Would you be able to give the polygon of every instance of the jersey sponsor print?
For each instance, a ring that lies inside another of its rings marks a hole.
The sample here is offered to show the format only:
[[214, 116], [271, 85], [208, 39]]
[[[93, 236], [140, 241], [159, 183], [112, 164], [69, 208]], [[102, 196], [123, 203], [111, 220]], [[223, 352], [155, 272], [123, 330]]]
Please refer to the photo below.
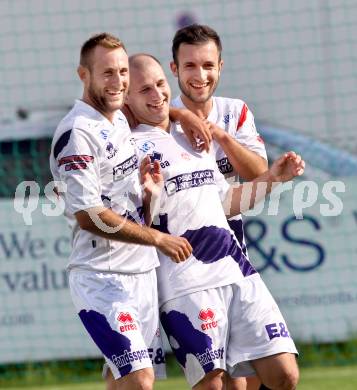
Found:
[[224, 198], [229, 187], [223, 176], [218, 170], [214, 158], [206, 152], [199, 153], [194, 151], [177, 124], [172, 124], [170, 133], [147, 125], [139, 125], [133, 133], [142, 159], [146, 154], [143, 150], [147, 149], [144, 145], [154, 145], [149, 154], [169, 163], [161, 169], [164, 179], [164, 189], [162, 193], [160, 209], [160, 215], [154, 219], [154, 225], [163, 232], [184, 237], [189, 241], [193, 249], [192, 255], [183, 263], [177, 264], [160, 253], [160, 265], [158, 269], [159, 291], [159, 297], [161, 305], [168, 300], [200, 290], [229, 284], [257, 272], [246, 257], [228, 224], [221, 203]]

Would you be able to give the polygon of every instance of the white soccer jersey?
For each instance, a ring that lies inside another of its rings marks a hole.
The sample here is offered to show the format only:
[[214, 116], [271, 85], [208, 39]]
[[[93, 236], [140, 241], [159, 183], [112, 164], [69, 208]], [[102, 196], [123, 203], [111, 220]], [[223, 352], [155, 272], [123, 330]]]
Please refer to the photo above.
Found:
[[124, 115], [119, 111], [114, 120], [113, 124], [92, 107], [82, 101], [78, 100], [72, 109], [60, 123], [53, 138], [50, 162], [51, 169], [54, 180], [63, 181], [67, 186], [67, 190], [63, 195], [65, 202], [65, 215], [73, 231], [72, 242], [72, 252], [70, 258], [69, 269], [76, 267], [93, 270], [128, 273], [138, 273], [145, 272], [156, 267], [159, 263], [156, 250], [152, 247], [124, 243], [119, 241], [105, 239], [80, 228], [75, 218], [74, 214], [79, 211], [98, 206], [110, 207], [114, 212], [138, 223], [142, 224], [142, 204], [141, 191], [138, 175], [138, 162], [134, 147], [131, 142], [131, 133]]
[[[252, 113], [248, 108], [245, 102], [239, 99], [234, 99], [222, 97], [212, 97], [213, 101], [213, 105], [210, 113], [207, 119], [211, 122], [216, 124], [228, 133], [242, 145], [266, 159], [267, 157], [264, 143], [257, 130], [254, 121], [254, 117]], [[231, 178], [236, 182], [240, 181], [238, 177], [233, 171], [233, 167], [230, 163], [223, 149], [218, 143], [214, 141], [212, 152], [214, 154], [219, 170], [227, 178]], [[235, 234], [247, 258], [249, 258], [245, 242], [242, 218], [240, 214], [229, 219], [229, 223]], [[185, 107], [180, 96], [178, 96], [171, 102], [172, 106], [180, 108]]]
[[240, 280], [256, 272], [243, 253], [226, 219], [221, 203], [225, 196], [229, 187], [223, 176], [218, 170], [215, 161], [210, 154], [195, 152], [178, 125], [172, 125], [170, 134], [163, 130], [146, 125], [140, 125], [133, 132], [138, 148], [142, 155], [147, 155], [159, 161], [164, 179], [164, 188], [161, 198], [160, 215], [154, 222], [161, 231], [185, 237], [193, 247], [193, 253], [186, 261], [176, 264], [169, 258], [160, 253], [160, 266], [158, 269], [159, 299], [160, 305], [171, 299], [205, 289], [227, 285]]

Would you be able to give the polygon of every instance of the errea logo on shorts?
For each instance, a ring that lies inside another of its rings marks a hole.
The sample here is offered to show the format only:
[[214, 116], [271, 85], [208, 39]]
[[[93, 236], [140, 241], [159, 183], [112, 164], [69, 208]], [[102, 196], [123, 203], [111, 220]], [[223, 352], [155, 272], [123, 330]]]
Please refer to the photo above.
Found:
[[132, 330], [137, 330], [137, 326], [133, 318], [129, 312], [120, 312], [117, 318], [118, 321], [124, 324], [125, 325], [120, 325], [119, 328], [120, 332], [124, 333], [124, 332]]
[[218, 321], [216, 321], [214, 320], [215, 316], [215, 314], [213, 310], [209, 308], [205, 309], [207, 310], [201, 309], [198, 316], [198, 317], [200, 320], [204, 322], [201, 326], [202, 331], [203, 330], [207, 330], [209, 329], [216, 328], [218, 325]]

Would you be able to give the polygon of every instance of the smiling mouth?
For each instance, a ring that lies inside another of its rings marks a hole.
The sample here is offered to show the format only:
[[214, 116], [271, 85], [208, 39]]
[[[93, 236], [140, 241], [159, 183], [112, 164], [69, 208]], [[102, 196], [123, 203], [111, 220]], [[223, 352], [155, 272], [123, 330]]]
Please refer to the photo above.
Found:
[[189, 84], [192, 88], [197, 89], [201, 89], [207, 87], [209, 84], [209, 82], [204, 82], [206, 83], [191, 83]]
[[149, 107], [152, 108], [156, 109], [161, 108], [163, 107], [165, 102], [167, 101], [165, 100], [161, 101], [160, 103], [152, 104], [148, 104]]
[[120, 98], [123, 94], [123, 90], [117, 91], [116, 91], [109, 90], [105, 91], [107, 95], [108, 95], [114, 99], [116, 99]]

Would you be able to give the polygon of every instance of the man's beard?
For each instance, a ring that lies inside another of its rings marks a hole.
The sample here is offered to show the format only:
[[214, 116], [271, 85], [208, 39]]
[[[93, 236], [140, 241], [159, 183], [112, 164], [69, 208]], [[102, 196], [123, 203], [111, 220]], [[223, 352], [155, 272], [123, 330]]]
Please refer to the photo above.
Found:
[[89, 88], [88, 93], [91, 100], [94, 104], [96, 109], [100, 112], [102, 113], [106, 113], [108, 110], [108, 106], [105, 97], [102, 96], [97, 93], [96, 92], [92, 85]]
[[107, 101], [106, 97], [103, 96], [96, 92], [94, 87], [91, 85], [88, 90], [88, 93], [91, 100], [94, 104], [96, 109], [103, 114], [115, 111], [120, 108], [123, 105], [121, 104], [115, 109], [113, 109]]

